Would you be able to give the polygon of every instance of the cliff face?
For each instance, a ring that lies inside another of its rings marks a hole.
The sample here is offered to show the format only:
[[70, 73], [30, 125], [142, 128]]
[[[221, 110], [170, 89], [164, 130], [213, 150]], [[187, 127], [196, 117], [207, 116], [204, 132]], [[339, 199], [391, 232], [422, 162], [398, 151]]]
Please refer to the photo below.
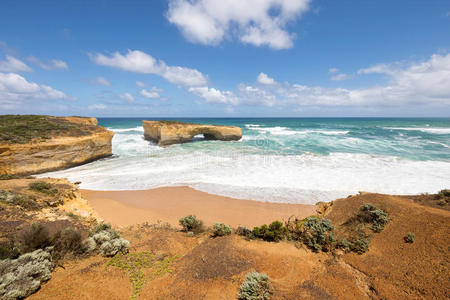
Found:
[[70, 132], [62, 130], [48, 138], [41, 140], [35, 138], [25, 143], [0, 142], [0, 174], [35, 174], [69, 167], [85, 163], [100, 158], [108, 156], [112, 154], [112, 138], [114, 133], [96, 125], [98, 121], [94, 118], [67, 117], [55, 118], [70, 124]]
[[202, 133], [207, 140], [215, 140], [230, 141], [242, 139], [242, 130], [240, 127], [196, 124], [177, 122], [165, 121], [143, 121], [144, 133], [145, 139], [156, 142], [160, 146], [167, 146], [173, 144], [189, 142], [195, 136]]

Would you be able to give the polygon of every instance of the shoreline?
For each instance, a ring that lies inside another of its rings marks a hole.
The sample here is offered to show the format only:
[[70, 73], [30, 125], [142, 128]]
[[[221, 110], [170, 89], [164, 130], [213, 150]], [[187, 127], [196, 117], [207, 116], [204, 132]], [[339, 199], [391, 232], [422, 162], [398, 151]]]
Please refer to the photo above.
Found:
[[303, 218], [316, 213], [316, 205], [308, 204], [295, 204], [264, 202], [253, 200], [244, 200], [207, 193], [185, 186], [164, 187], [142, 190], [103, 191], [80, 189], [83, 198], [87, 200], [92, 207], [104, 221], [121, 227], [147, 222], [155, 224], [159, 221], [166, 222], [177, 227], [179, 219], [191, 214], [196, 215], [207, 227], [217, 222], [222, 222], [234, 227], [241, 226], [252, 227], [257, 226], [277, 220], [283, 221], [292, 216]]

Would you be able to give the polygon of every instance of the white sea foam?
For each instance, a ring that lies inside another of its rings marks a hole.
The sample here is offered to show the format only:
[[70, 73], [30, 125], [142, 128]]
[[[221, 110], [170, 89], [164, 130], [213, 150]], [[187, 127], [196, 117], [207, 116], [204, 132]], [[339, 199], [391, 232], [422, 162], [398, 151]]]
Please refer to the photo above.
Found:
[[207, 192], [240, 198], [274, 202], [313, 203], [320, 201], [326, 201], [363, 191], [397, 194], [413, 194], [425, 192], [435, 192], [448, 186], [448, 178], [450, 178], [450, 162], [401, 160], [397, 158], [359, 154], [334, 153], [329, 155], [306, 154], [285, 156], [277, 155], [252, 155], [237, 153], [230, 155], [220, 152], [183, 151], [182, 147], [173, 147], [158, 151], [149, 150], [148, 156], [124, 156], [98, 161], [74, 168], [41, 175], [42, 176], [65, 177], [73, 181], [82, 180], [81, 188], [108, 190], [142, 189], [166, 186], [187, 185]]
[[349, 131], [347, 130], [322, 130], [314, 129], [296, 130], [292, 130], [286, 127], [277, 126], [275, 127], [248, 126], [253, 124], [246, 124], [247, 128], [251, 130], [257, 131], [263, 133], [268, 133], [272, 135], [302, 135], [314, 133], [329, 135], [344, 135], [349, 133]]
[[450, 134], [450, 128], [435, 128], [429, 127], [425, 128], [413, 127], [384, 127], [384, 129], [395, 130], [417, 131], [418, 131], [435, 134]]
[[138, 126], [134, 128], [125, 128], [121, 129], [111, 128], [107, 128], [107, 129], [112, 131], [116, 133], [128, 132], [137, 131], [142, 132], [144, 131], [143, 126]]

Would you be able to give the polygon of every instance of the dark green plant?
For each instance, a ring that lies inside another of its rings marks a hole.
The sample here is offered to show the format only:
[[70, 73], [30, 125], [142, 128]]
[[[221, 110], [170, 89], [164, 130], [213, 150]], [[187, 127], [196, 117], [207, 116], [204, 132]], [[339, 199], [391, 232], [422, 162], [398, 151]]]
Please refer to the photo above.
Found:
[[59, 191], [52, 185], [43, 181], [34, 181], [29, 184], [29, 188], [35, 191], [37, 191], [46, 194], [50, 196], [54, 196]]
[[256, 237], [253, 234], [252, 230], [243, 226], [239, 226], [236, 230], [235, 233], [241, 236], [243, 236], [249, 239], [253, 239]]
[[351, 250], [351, 243], [345, 239], [343, 239], [339, 241], [336, 246], [341, 249], [345, 251], [346, 252], [352, 251]]
[[20, 251], [18, 247], [15, 244], [13, 240], [8, 240], [4, 241], [1, 241], [0, 244], [0, 260], [6, 259], [11, 258], [9, 259], [14, 259], [18, 257], [20, 255]]
[[351, 242], [350, 245], [351, 250], [359, 254], [362, 254], [369, 250], [370, 241], [369, 239], [363, 236], [361, 236], [361, 237]]
[[189, 232], [190, 231], [197, 233], [201, 231], [202, 231], [202, 227], [203, 225], [201, 221], [196, 218], [197, 217], [193, 215], [189, 215], [179, 220], [179, 224], [183, 227], [183, 231]]
[[213, 236], [218, 237], [216, 236], [221, 236], [230, 235], [232, 232], [231, 228], [227, 225], [223, 223], [216, 223], [214, 224], [213, 225]]
[[439, 191], [437, 195], [438, 199], [447, 198], [445, 197], [450, 197], [450, 189], [444, 189], [440, 191]]
[[266, 273], [262, 273], [256, 272], [247, 273], [245, 280], [242, 284], [239, 291], [238, 296], [238, 300], [267, 300], [271, 299], [274, 290], [272, 284], [270, 283], [270, 279]]
[[360, 211], [357, 216], [358, 219], [363, 222], [372, 224], [372, 229], [373, 231], [378, 233], [382, 231], [388, 222], [388, 214], [384, 211], [382, 209], [378, 209], [378, 208], [371, 204], [366, 204], [362, 206], [361, 205]]
[[266, 241], [272, 241], [277, 242], [285, 238], [287, 231], [286, 229], [280, 221], [273, 221], [269, 226], [265, 224], [259, 227], [254, 227], [253, 232], [252, 232], [254, 237], [262, 239]]
[[416, 237], [414, 233], [408, 232], [406, 236], [404, 236], [404, 239], [406, 243], [414, 243]]
[[321, 250], [326, 251], [330, 250], [335, 240], [333, 233], [334, 228], [330, 220], [313, 216], [305, 219], [304, 225], [303, 238], [304, 241], [307, 246], [315, 251]]

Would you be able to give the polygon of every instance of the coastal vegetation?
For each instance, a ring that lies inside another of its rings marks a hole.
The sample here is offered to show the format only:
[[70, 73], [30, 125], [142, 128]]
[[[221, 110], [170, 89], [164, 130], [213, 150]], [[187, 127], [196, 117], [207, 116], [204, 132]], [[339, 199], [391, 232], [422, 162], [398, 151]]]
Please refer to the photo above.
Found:
[[184, 231], [189, 232], [198, 233], [202, 231], [203, 229], [203, 225], [202, 221], [198, 220], [195, 215], [189, 215], [185, 217], [184, 217], [179, 220], [179, 223], [182, 227]]
[[404, 237], [405, 242], [408, 243], [414, 243], [414, 242], [416, 238], [415, 234], [410, 232], [408, 232]]
[[274, 290], [269, 277], [267, 274], [254, 271], [247, 274], [245, 280], [240, 287], [240, 291], [238, 295], [238, 300], [267, 300], [271, 299]]
[[35, 191], [37, 191], [46, 194], [50, 196], [54, 196], [58, 191], [52, 184], [46, 182], [40, 181], [34, 181], [29, 184], [29, 188]]
[[214, 237], [221, 236], [229, 235], [232, 233], [232, 229], [227, 225], [223, 223], [214, 223], [213, 226], [213, 235]]

